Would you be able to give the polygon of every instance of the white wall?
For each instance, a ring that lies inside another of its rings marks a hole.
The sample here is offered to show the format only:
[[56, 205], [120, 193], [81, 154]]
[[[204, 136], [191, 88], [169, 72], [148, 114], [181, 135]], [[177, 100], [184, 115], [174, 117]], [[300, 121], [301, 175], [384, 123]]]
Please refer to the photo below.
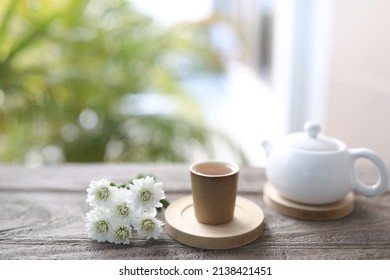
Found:
[[328, 134], [341, 139], [351, 147], [358, 147], [363, 146], [375, 150], [385, 161], [390, 167], [390, 30], [390, 1], [384, 0], [359, 1], [353, 0], [344, 0], [342, 1], [334, 1], [334, 14], [331, 72], [329, 83], [329, 93], [327, 111], [327, 121], [326, 130]]

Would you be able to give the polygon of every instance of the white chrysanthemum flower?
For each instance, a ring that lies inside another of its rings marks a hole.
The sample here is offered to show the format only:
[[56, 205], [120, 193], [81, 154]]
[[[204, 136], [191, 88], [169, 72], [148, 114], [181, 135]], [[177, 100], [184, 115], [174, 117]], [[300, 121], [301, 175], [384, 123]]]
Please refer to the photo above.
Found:
[[117, 192], [119, 188], [111, 186], [109, 181], [105, 179], [102, 179], [98, 181], [92, 181], [89, 186], [87, 190], [88, 193], [86, 201], [87, 202], [93, 207], [105, 207], [109, 206], [112, 202], [111, 198], [112, 198], [113, 193]]
[[134, 227], [137, 232], [138, 236], [142, 238], [151, 239], [149, 238], [157, 239], [163, 231], [162, 227], [164, 224], [163, 222], [157, 219], [153, 216], [147, 213], [144, 213], [141, 215], [135, 220]]
[[108, 241], [110, 232], [111, 230], [111, 218], [109, 212], [104, 209], [100, 208], [95, 208], [87, 213], [86, 217], [87, 219], [86, 227], [87, 233], [89, 238], [91, 238], [100, 242]]
[[164, 206], [160, 202], [160, 200], [165, 198], [164, 192], [162, 188], [163, 184], [160, 182], [155, 183], [153, 177], [148, 176], [145, 178], [137, 179], [133, 180], [133, 184], [130, 187], [130, 196], [128, 202], [133, 206], [135, 210], [139, 210], [143, 212], [147, 212], [154, 215], [156, 214], [156, 208]]
[[120, 219], [123, 219], [125, 223], [126, 222], [131, 224], [133, 222], [135, 215], [137, 215], [136, 211], [135, 211], [133, 206], [128, 202], [130, 197], [130, 191], [127, 189], [120, 188], [117, 192], [113, 193], [112, 199], [113, 203], [110, 207], [110, 212], [116, 217]]
[[111, 243], [120, 244], [129, 244], [132, 237], [132, 231], [131, 224], [122, 219], [120, 219], [112, 217], [111, 222], [112, 220], [112, 227], [109, 233], [108, 239]]

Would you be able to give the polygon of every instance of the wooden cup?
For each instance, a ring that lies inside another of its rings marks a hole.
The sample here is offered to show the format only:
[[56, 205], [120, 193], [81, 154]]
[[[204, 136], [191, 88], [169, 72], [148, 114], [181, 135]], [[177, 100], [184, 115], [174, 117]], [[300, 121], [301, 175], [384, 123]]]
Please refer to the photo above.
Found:
[[237, 192], [238, 177], [239, 171], [239, 167], [235, 164], [225, 162], [213, 161], [193, 163], [190, 167], [192, 194], [194, 206], [195, 216], [200, 223], [211, 224], [215, 225], [228, 223], [233, 219]]

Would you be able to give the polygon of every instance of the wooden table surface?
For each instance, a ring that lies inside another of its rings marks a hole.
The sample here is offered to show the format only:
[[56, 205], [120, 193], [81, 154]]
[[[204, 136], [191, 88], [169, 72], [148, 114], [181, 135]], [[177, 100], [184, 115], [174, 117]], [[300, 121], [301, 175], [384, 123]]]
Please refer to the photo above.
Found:
[[[390, 259], [390, 194], [389, 190], [382, 197], [368, 198], [359, 195], [355, 195], [355, 209], [349, 216], [336, 221], [318, 222], [299, 220], [280, 214], [265, 204], [262, 197], [263, 185], [266, 179], [264, 169], [248, 167], [241, 167], [238, 191], [240, 195], [254, 201], [263, 209], [265, 216], [265, 228], [261, 236], [251, 244], [239, 248], [226, 250], [207, 250], [192, 248], [178, 243], [165, 233], [157, 240], [148, 240], [134, 239], [130, 245], [118, 245], [107, 243], [99, 243], [87, 238], [85, 228], [85, 215], [90, 209], [86, 201], [86, 189], [90, 181], [104, 178], [119, 183], [135, 176], [140, 173], [154, 174], [159, 181], [163, 182], [166, 195], [171, 202], [191, 192], [189, 180], [188, 165], [164, 164], [72, 164], [60, 166], [33, 168], [6, 165], [0, 166], [0, 259], [161, 259], [324, 259]], [[375, 173], [368, 170], [362, 175], [367, 181], [375, 179]], [[162, 211], [159, 218], [164, 219]]]

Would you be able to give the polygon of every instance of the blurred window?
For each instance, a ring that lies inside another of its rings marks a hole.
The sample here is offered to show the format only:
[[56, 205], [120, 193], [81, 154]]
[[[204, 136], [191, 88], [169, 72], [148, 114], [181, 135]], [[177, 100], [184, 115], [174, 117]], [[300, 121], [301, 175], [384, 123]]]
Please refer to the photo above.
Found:
[[242, 41], [242, 45], [239, 61], [248, 66], [257, 73], [261, 79], [267, 82], [270, 82], [272, 66], [272, 55], [273, 25], [274, 9], [272, 0], [248, 0], [244, 1], [236, 0], [215, 0], [214, 5], [214, 9], [216, 13], [221, 15], [231, 21], [236, 29], [237, 32]]

